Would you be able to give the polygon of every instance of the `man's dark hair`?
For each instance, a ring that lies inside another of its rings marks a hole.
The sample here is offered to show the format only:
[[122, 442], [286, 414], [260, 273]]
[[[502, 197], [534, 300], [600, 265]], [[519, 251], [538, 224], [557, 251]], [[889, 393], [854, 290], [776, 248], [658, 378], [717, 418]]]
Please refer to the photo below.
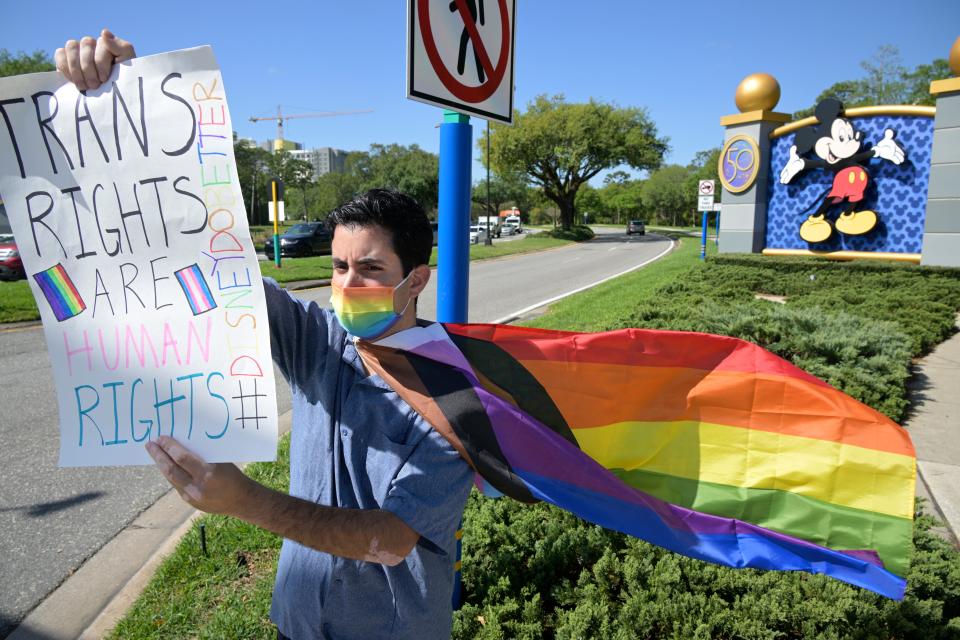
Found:
[[429, 263], [433, 242], [433, 231], [429, 220], [423, 208], [414, 198], [396, 191], [385, 189], [371, 189], [333, 210], [326, 220], [326, 225], [332, 237], [338, 225], [363, 228], [378, 225], [390, 233], [394, 251], [399, 256], [405, 277], [417, 266]]

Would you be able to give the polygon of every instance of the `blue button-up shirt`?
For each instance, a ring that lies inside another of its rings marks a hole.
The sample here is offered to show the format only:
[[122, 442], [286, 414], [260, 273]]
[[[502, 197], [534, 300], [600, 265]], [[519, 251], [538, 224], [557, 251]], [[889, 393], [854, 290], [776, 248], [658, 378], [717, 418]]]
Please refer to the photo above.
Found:
[[290, 494], [322, 505], [364, 509], [384, 509], [394, 514], [422, 536], [411, 552], [397, 567], [348, 559], [317, 551], [289, 540], [283, 541], [270, 616], [283, 634], [293, 639], [449, 638], [451, 627], [451, 609], [457, 529], [474, 474], [454, 448], [376, 375], [366, 375], [355, 346], [329, 310], [293, 298], [270, 279], [264, 279], [274, 361], [291, 385], [293, 408], [291, 439]]

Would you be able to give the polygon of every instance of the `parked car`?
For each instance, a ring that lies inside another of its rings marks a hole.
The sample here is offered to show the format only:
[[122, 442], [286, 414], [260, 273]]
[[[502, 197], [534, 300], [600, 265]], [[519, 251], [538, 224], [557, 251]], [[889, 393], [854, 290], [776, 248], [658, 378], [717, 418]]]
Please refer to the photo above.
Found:
[[478, 244], [486, 241], [487, 233], [486, 228], [478, 225], [473, 225], [469, 227], [470, 231], [470, 244]]
[[0, 236], [0, 280], [15, 280], [26, 277], [22, 261], [13, 236], [9, 234], [4, 234]]
[[641, 220], [631, 220], [628, 222], [626, 234], [629, 235], [636, 233], [640, 235], [645, 235], [645, 222]]
[[512, 224], [508, 223], [504, 223], [499, 226], [499, 231], [501, 235], [506, 236], [510, 236], [515, 235], [518, 231], [516, 226]]
[[[330, 253], [331, 249], [331, 236], [322, 222], [308, 222], [296, 224], [280, 236], [280, 252], [282, 256], [298, 257]], [[274, 254], [273, 237], [268, 237], [264, 244], [264, 252], [269, 260]]]

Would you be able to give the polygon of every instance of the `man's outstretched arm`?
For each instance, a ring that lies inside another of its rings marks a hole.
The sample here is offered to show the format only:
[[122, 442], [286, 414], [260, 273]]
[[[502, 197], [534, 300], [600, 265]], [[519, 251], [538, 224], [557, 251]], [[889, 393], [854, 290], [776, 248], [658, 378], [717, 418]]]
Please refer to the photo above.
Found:
[[393, 566], [399, 564], [418, 542], [420, 535], [391, 512], [379, 509], [367, 510], [327, 507], [271, 490], [247, 477], [233, 464], [208, 464], [169, 436], [161, 436], [158, 440], [148, 443], [147, 449], [161, 471], [186, 502], [203, 511], [233, 516], [314, 549], [347, 558]]

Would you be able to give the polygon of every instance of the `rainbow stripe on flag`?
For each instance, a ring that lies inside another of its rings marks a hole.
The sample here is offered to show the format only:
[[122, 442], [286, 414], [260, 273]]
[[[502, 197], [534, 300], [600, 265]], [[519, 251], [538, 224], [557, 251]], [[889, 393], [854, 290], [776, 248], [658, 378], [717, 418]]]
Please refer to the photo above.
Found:
[[592, 522], [635, 536], [684, 555], [729, 566], [822, 573], [895, 599], [903, 598], [911, 548], [916, 466], [914, 449], [907, 433], [886, 417], [756, 345], [734, 338], [695, 333], [631, 329], [597, 334], [572, 333], [496, 325], [434, 325], [402, 331], [376, 343], [358, 343], [363, 360], [444, 436], [496, 491], [523, 501], [544, 500]]
[[77, 315], [83, 311], [86, 307], [83, 300], [63, 266], [59, 264], [44, 271], [36, 273], [33, 277], [45, 296], [57, 320], [61, 322]]
[[198, 265], [194, 264], [174, 272], [194, 315], [199, 315], [217, 307], [215, 300]]

